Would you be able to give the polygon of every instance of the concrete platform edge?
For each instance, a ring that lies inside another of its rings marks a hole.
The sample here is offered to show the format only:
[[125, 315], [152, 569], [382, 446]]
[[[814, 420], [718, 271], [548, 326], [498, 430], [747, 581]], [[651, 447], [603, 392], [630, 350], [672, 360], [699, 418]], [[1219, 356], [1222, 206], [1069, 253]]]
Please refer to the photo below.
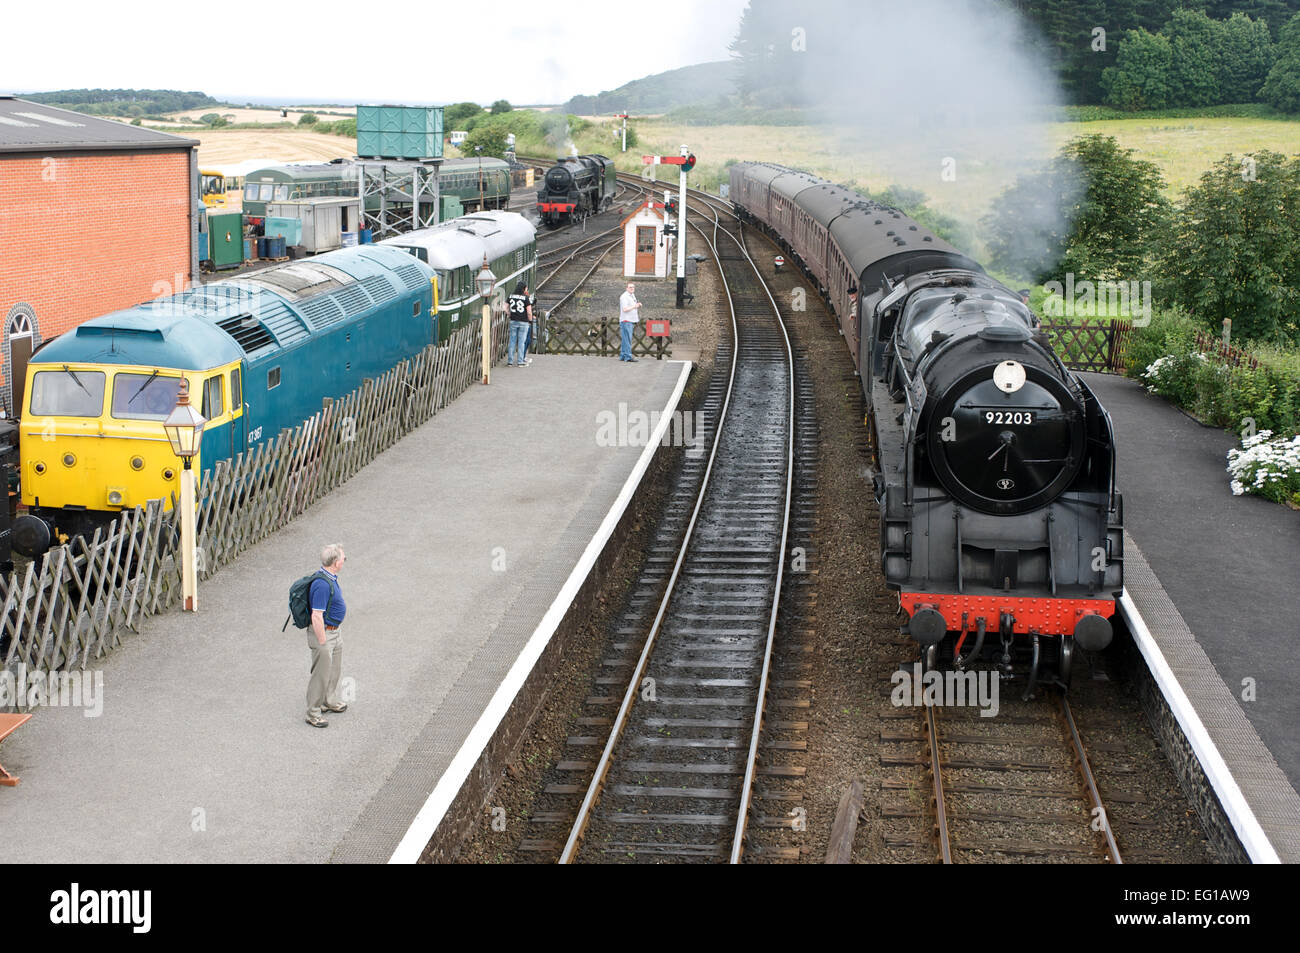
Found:
[[388, 860], [394, 864], [449, 860], [463, 840], [522, 733], [547, 686], [546, 679], [537, 677], [546, 667], [545, 658], [552, 654], [553, 642], [626, 513], [638, 486], [648, 471], [684, 391], [693, 363], [685, 361], [671, 396], [656, 427], [614, 503], [562, 587], [479, 718]]
[[[1181, 732], [1183, 742], [1189, 747], [1215, 796], [1245, 855], [1253, 863], [1281, 863], [1280, 859], [1208, 730], [1183, 688], [1128, 590], [1126, 587], [1118, 606], [1154, 684]], [[1126, 552], [1141, 558], [1140, 551], [1134, 546]]]

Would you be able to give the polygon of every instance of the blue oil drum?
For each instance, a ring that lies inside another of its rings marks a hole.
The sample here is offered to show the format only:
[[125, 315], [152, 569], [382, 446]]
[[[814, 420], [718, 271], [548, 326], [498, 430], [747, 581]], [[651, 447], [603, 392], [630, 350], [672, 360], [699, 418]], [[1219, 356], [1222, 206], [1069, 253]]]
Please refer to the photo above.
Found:
[[373, 230], [369, 229], [360, 229], [360, 244], [370, 244], [373, 240]]
[[287, 257], [287, 244], [285, 236], [270, 236], [265, 239], [266, 243], [266, 257], [274, 259]]
[[257, 257], [264, 259], [269, 257], [267, 253], [267, 240], [265, 236], [257, 237]]

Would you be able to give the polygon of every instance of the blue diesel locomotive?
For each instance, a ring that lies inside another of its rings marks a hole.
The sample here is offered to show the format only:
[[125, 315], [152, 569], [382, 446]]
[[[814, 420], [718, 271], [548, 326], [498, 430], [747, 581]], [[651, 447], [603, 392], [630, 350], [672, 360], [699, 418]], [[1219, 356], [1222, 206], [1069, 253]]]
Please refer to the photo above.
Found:
[[[184, 378], [208, 422], [195, 468], [201, 471], [301, 423], [321, 408], [323, 398], [339, 398], [439, 340], [439, 283], [461, 267], [478, 269], [486, 256], [502, 279], [534, 267], [536, 233], [519, 215], [497, 212], [488, 214], [509, 219], [510, 248], [463, 229], [444, 232], [465, 261], [438, 260], [441, 271], [404, 248], [376, 245], [349, 248], [191, 289], [88, 321], [44, 345], [30, 360], [19, 435], [21, 499], [28, 511], [13, 522], [13, 550], [33, 557], [153, 499], [168, 500], [179, 488], [179, 465], [161, 428]], [[478, 298], [470, 282], [450, 290], [441, 301], [458, 309]]]

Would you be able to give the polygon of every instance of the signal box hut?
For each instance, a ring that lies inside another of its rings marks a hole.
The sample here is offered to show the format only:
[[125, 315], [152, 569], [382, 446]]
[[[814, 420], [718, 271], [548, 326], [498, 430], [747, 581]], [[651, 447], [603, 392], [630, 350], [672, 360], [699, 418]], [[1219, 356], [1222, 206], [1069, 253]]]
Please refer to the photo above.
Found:
[[669, 221], [662, 202], [646, 201], [623, 220], [624, 238], [624, 274], [628, 277], [665, 277], [674, 246], [673, 236], [665, 235], [664, 227]]
[[179, 290], [198, 277], [198, 188], [197, 141], [0, 94], [0, 406], [7, 415], [18, 416], [29, 357], [38, 345], [95, 317]]

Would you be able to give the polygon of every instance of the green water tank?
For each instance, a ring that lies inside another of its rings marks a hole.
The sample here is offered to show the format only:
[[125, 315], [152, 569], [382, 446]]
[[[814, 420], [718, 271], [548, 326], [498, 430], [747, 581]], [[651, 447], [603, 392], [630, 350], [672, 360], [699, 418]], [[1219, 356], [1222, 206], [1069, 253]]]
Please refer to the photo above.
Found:
[[357, 155], [362, 158], [418, 159], [425, 158], [440, 158], [443, 154], [443, 107], [377, 106], [357, 106]]

